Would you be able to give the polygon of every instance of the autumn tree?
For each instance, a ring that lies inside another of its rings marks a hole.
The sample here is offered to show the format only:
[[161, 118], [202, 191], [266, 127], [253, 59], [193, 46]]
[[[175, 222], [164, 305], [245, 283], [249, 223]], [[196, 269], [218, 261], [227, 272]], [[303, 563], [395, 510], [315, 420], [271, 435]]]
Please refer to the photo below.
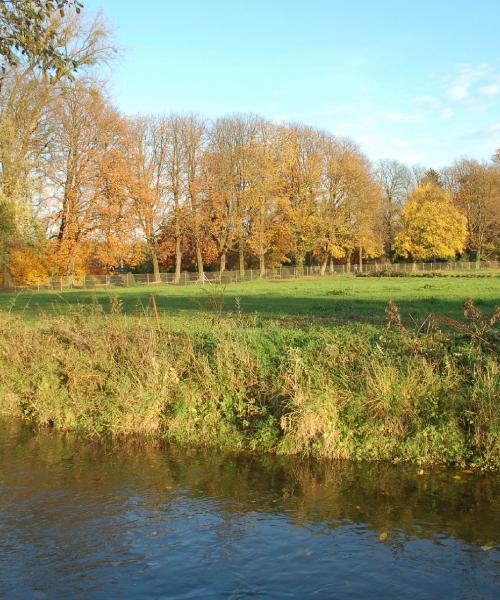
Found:
[[321, 260], [321, 274], [325, 274], [328, 261], [345, 256], [347, 242], [350, 236], [349, 219], [349, 195], [345, 169], [346, 159], [350, 149], [349, 144], [344, 141], [325, 136], [323, 152], [323, 182], [322, 189], [317, 206], [317, 216], [315, 224], [315, 255]]
[[[16, 238], [26, 239], [33, 228], [33, 199], [40, 196], [39, 191], [43, 184], [40, 180], [40, 163], [47, 154], [51, 133], [54, 103], [58, 97], [61, 88], [67, 80], [68, 71], [61, 68], [54, 70], [43, 62], [36, 53], [28, 52], [19, 56], [5, 71], [0, 90], [0, 191], [5, 202], [9, 203], [16, 230]], [[67, 60], [84, 76], [86, 69], [107, 59], [113, 51], [107, 40], [107, 32], [99, 17], [88, 25], [77, 19], [62, 18], [56, 15], [50, 25], [56, 30], [58, 46], [53, 47], [55, 52], [60, 47]], [[3, 263], [4, 281], [9, 284], [9, 252], [5, 250]]]
[[225, 160], [220, 150], [212, 143], [210, 150], [205, 152], [203, 163], [203, 184], [206, 196], [206, 217], [209, 223], [210, 233], [217, 247], [218, 252], [219, 270], [221, 274], [225, 271], [228, 252], [232, 249], [236, 236], [237, 219], [236, 204], [229, 171], [225, 164]]
[[133, 170], [125, 150], [129, 135], [129, 123], [109, 106], [105, 121], [101, 127], [101, 135], [99, 151], [96, 157], [95, 172], [91, 202], [93, 206], [93, 230], [89, 233], [94, 245], [92, 259], [108, 273], [120, 265], [135, 266], [143, 257], [143, 249], [135, 231], [130, 190], [133, 186]]
[[164, 120], [156, 117], [141, 117], [133, 120], [133, 127], [134, 133], [131, 137], [130, 152], [130, 159], [134, 167], [134, 177], [131, 192], [133, 200], [133, 210], [137, 225], [143, 236], [151, 262], [155, 281], [160, 281], [160, 275], [158, 255], [159, 251], [158, 240], [162, 227], [166, 222], [169, 208], [167, 199], [168, 189], [167, 181], [168, 159], [168, 139]]
[[211, 229], [219, 247], [221, 272], [225, 269], [227, 253], [233, 249], [237, 250], [240, 273], [244, 274], [245, 264], [245, 252], [247, 208], [245, 203], [250, 155], [247, 148], [253, 141], [256, 135], [259, 119], [251, 115], [233, 115], [217, 119], [210, 129], [206, 164], [211, 168], [211, 193], [209, 197], [211, 205]]
[[204, 119], [196, 115], [187, 115], [182, 122], [182, 149], [186, 175], [186, 210], [188, 216], [186, 226], [193, 245], [196, 258], [196, 266], [199, 279], [204, 280], [204, 254], [206, 254], [204, 246], [212, 246], [209, 241], [209, 226], [206, 211], [206, 196], [202, 185], [203, 165], [203, 156], [205, 151], [207, 131], [207, 126]]
[[382, 216], [384, 232], [384, 248], [386, 256], [390, 257], [392, 254], [392, 247], [394, 243], [395, 237], [401, 227], [401, 213], [404, 205], [412, 186], [412, 174], [409, 168], [405, 165], [395, 160], [381, 160], [377, 166], [377, 178], [379, 182], [381, 191]]
[[312, 128], [293, 124], [281, 127], [279, 145], [282, 153], [281, 168], [281, 195], [287, 199], [287, 217], [294, 241], [292, 252], [295, 261], [298, 265], [303, 265], [306, 253], [313, 250], [316, 244], [317, 216], [317, 204], [321, 194], [323, 167], [323, 133]]
[[467, 234], [467, 226], [466, 217], [452, 205], [450, 194], [434, 183], [430, 182], [421, 185], [412, 192], [402, 212], [403, 229], [396, 237], [393, 249], [396, 255], [416, 261], [436, 258], [443, 259], [453, 258], [464, 250]]
[[130, 229], [126, 199], [130, 179], [123, 151], [125, 147], [126, 131], [125, 121], [110, 105], [94, 83], [80, 81], [66, 85], [59, 95], [54, 110], [55, 123], [53, 129], [46, 169], [50, 193], [49, 233], [53, 240], [52, 255], [60, 274], [71, 276], [78, 272], [84, 272], [95, 246], [99, 242], [101, 262], [108, 268], [123, 254], [124, 231]]
[[460, 159], [447, 171], [448, 184], [453, 196], [454, 203], [463, 213], [467, 219], [468, 238], [467, 245], [470, 252], [474, 255], [478, 265], [483, 258], [498, 252], [500, 189], [500, 173], [494, 166], [468, 159]]
[[262, 120], [258, 122], [256, 135], [248, 145], [246, 149], [248, 155], [246, 176], [247, 180], [244, 203], [247, 208], [247, 225], [248, 231], [247, 244], [252, 253], [258, 258], [260, 277], [264, 277], [267, 265], [281, 264], [287, 260], [286, 254], [291, 248], [291, 234], [288, 222], [286, 218], [287, 207], [286, 200], [282, 195], [279, 178], [282, 157], [277, 144], [278, 139], [277, 128], [268, 122]]
[[184, 143], [183, 135], [185, 131], [183, 117], [173, 114], [161, 120], [159, 124], [159, 135], [163, 135], [166, 157], [165, 188], [166, 200], [169, 204], [170, 220], [172, 224], [175, 241], [175, 260], [174, 283], [178, 283], [180, 279], [182, 263], [182, 240], [184, 232], [185, 221], [183, 208], [186, 192], [186, 177]]

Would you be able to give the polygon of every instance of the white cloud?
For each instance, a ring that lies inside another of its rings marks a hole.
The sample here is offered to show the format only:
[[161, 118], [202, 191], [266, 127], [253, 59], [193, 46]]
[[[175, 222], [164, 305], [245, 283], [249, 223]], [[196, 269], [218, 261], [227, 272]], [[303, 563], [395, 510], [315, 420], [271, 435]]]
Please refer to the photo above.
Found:
[[413, 122], [421, 120], [421, 114], [408, 114], [396, 112], [388, 112], [383, 115], [383, 119], [393, 122]]
[[499, 89], [499, 86], [495, 84], [489, 84], [491, 85], [486, 85], [479, 88], [479, 92], [484, 95], [490, 96], [494, 96], [498, 93]]
[[459, 101], [465, 99], [468, 95], [468, 87], [465, 85], [455, 84], [450, 86], [446, 90], [446, 96], [452, 101]]
[[441, 116], [446, 119], [450, 118], [453, 114], [453, 110], [450, 108], [444, 108], [441, 112]]

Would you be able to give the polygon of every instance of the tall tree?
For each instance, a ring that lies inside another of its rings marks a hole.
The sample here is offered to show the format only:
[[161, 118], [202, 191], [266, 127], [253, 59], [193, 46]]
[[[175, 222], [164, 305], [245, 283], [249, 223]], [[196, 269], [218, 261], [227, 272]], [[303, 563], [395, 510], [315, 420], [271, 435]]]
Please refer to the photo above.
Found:
[[134, 212], [137, 224], [144, 238], [152, 265], [155, 282], [160, 280], [158, 239], [162, 226], [166, 223], [168, 214], [168, 180], [169, 158], [168, 139], [164, 122], [161, 118], [149, 117], [143, 117], [135, 120], [133, 124], [134, 130], [131, 147], [131, 159], [135, 168], [134, 184], [132, 190]]
[[[127, 185], [122, 149], [125, 145], [124, 121], [109, 104], [95, 84], [83, 81], [66, 85], [59, 95], [54, 110], [54, 123], [46, 169], [53, 208], [49, 216], [49, 232], [53, 240], [53, 257], [61, 274], [72, 276], [76, 273], [85, 271], [96, 239], [105, 240], [110, 253], [112, 229], [116, 229], [114, 246], [120, 236], [121, 226], [125, 219], [123, 206], [124, 190]], [[108, 258], [105, 262], [108, 267], [113, 261]]]
[[203, 156], [206, 144], [207, 127], [204, 119], [196, 115], [188, 115], [183, 120], [182, 126], [183, 148], [183, 153], [186, 172], [186, 187], [188, 218], [187, 227], [192, 238], [196, 257], [196, 265], [199, 279], [204, 280], [203, 240], [207, 239], [208, 229], [208, 220], [204, 210], [206, 206], [202, 186], [202, 176]]
[[321, 274], [325, 274], [329, 259], [345, 257], [346, 245], [349, 238], [350, 232], [348, 220], [349, 216], [349, 195], [345, 170], [346, 158], [350, 151], [349, 144], [329, 136], [325, 136], [324, 143], [324, 159], [322, 192], [318, 201], [315, 231], [315, 253], [321, 259]]
[[405, 165], [395, 160], [382, 160], [378, 163], [377, 170], [377, 177], [380, 184], [382, 195], [382, 215], [384, 231], [384, 248], [386, 256], [392, 257], [392, 248], [395, 237], [401, 227], [401, 213], [405, 202], [412, 187], [412, 174], [409, 168]]
[[279, 144], [283, 155], [281, 163], [281, 195], [287, 199], [287, 214], [290, 226], [294, 239], [294, 248], [293, 253], [295, 262], [300, 265], [304, 264], [305, 255], [315, 247], [316, 240], [315, 236], [317, 220], [317, 204], [321, 194], [323, 167], [323, 133], [312, 128], [296, 125], [281, 127]]
[[279, 176], [282, 156], [277, 145], [277, 128], [268, 122], [261, 120], [258, 124], [255, 138], [247, 145], [248, 158], [246, 162], [248, 166], [246, 175], [247, 181], [244, 203], [247, 208], [248, 248], [257, 256], [259, 263], [260, 278], [264, 276], [269, 262], [273, 266], [276, 259], [280, 265], [286, 259], [286, 253], [292, 250], [289, 223], [286, 218], [287, 207], [286, 198], [281, 195]]
[[468, 235], [468, 249], [474, 255], [478, 265], [481, 259], [498, 250], [499, 213], [498, 209], [500, 200], [499, 189], [499, 173], [493, 166], [481, 163], [477, 161], [468, 159], [460, 159], [448, 170], [449, 182], [455, 204], [465, 215], [467, 219]]
[[[53, 70], [38, 59], [36, 54], [27, 53], [15, 66], [11, 66], [5, 71], [0, 92], [0, 189], [5, 201], [9, 203], [14, 216], [17, 237], [25, 237], [31, 230], [31, 211], [40, 162], [46, 153], [49, 142], [53, 107], [69, 72], [64, 69]], [[51, 26], [57, 28], [57, 42], [72, 65], [77, 67], [81, 76], [85, 76], [85, 70], [99, 62], [107, 60], [113, 51], [108, 41], [106, 30], [100, 18], [87, 25], [79, 19], [65, 19], [55, 18]], [[3, 265], [4, 281], [9, 283], [9, 252], [5, 251]]]
[[[244, 274], [245, 264], [245, 247], [247, 207], [245, 202], [248, 179], [249, 160], [248, 145], [251, 144], [256, 135], [259, 119], [252, 115], [234, 115], [217, 119], [209, 132], [209, 150], [216, 159], [219, 180], [218, 184], [219, 192], [219, 221], [215, 225], [216, 236], [221, 250], [221, 265], [225, 265], [227, 252], [231, 250], [236, 246], [240, 273]], [[212, 196], [213, 201], [217, 198]]]

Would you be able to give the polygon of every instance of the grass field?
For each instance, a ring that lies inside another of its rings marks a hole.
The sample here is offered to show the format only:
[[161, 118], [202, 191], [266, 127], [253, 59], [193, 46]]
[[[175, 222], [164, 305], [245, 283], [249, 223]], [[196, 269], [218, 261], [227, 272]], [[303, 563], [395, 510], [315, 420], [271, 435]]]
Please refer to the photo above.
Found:
[[216, 312], [226, 313], [240, 311], [245, 314], [257, 314], [261, 319], [297, 324], [331, 324], [355, 321], [379, 324], [383, 321], [386, 304], [389, 299], [397, 302], [406, 321], [422, 321], [431, 311], [459, 319], [462, 315], [464, 298], [472, 298], [485, 313], [492, 312], [500, 301], [500, 277], [396, 278], [361, 278], [337, 276], [318, 279], [270, 282], [258, 281], [222, 286], [171, 286], [130, 288], [93, 291], [86, 290], [55, 292], [0, 293], [0, 309], [10, 310], [30, 320], [42, 314], [65, 314], [77, 305], [84, 306], [97, 302], [106, 310], [110, 310], [112, 298], [120, 300], [124, 314], [138, 314], [151, 309], [151, 298], [154, 294], [161, 318], [168, 320], [172, 326], [191, 327]]
[[[88, 436], [136, 436], [239, 450], [306, 454], [342, 459], [408, 461], [423, 464], [448, 464], [500, 470], [500, 369], [498, 357], [498, 331], [500, 280], [497, 276], [466, 278], [359, 278], [338, 276], [312, 280], [234, 284], [228, 286], [127, 288], [93, 292], [79, 291], [0, 294], [0, 414], [21, 417], [37, 425], [77, 431]], [[405, 328], [395, 319], [389, 328], [385, 322], [388, 299], [399, 305]], [[454, 319], [442, 320], [425, 320], [431, 312]], [[464, 299], [474, 300], [464, 315]], [[159, 312], [152, 310], [154, 297]]]

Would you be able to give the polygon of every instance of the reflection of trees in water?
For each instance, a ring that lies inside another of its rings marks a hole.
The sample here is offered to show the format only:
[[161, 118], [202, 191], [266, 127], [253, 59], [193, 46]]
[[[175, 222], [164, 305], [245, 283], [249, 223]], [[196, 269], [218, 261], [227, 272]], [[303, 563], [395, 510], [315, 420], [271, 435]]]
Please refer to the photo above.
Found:
[[[499, 513], [495, 501], [498, 497], [499, 479], [496, 475], [469, 474], [436, 469], [419, 475], [415, 466], [396, 466], [383, 463], [324, 462], [267, 455], [221, 454], [210, 449], [200, 450], [178, 447], [160, 448], [142, 443], [92, 443], [69, 435], [34, 433], [16, 423], [1, 424], [9, 434], [0, 440], [0, 471], [3, 484], [9, 487], [18, 485], [7, 501], [22, 502], [35, 493], [47, 493], [47, 502], [57, 503], [57, 497], [50, 499], [49, 491], [55, 489], [68, 498], [79, 496], [101, 508], [104, 513], [114, 507], [117, 512], [134, 501], [140, 509], [158, 511], [164, 516], [179, 508], [178, 499], [186, 497], [193, 501], [211, 502], [221, 520], [215, 528], [221, 536], [237, 537], [244, 534], [236, 519], [253, 512], [281, 515], [297, 526], [314, 527], [323, 533], [342, 525], [354, 523], [377, 532], [389, 532], [387, 543], [395, 553], [402, 551], [403, 538], [432, 538], [438, 541], [442, 534], [480, 545], [498, 541], [500, 536]], [[83, 528], [90, 515], [81, 515]]]

